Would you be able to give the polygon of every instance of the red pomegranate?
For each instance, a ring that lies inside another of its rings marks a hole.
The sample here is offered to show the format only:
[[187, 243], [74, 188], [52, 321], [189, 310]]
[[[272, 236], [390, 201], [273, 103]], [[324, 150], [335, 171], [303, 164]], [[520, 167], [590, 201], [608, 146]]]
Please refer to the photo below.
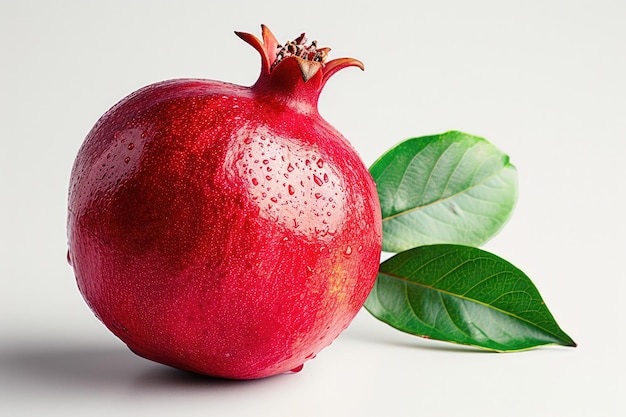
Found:
[[198, 373], [233, 379], [254, 379], [298, 369], [332, 341], [347, 327], [364, 302], [376, 278], [381, 252], [381, 216], [375, 185], [364, 164], [343, 136], [318, 115], [317, 101], [324, 84], [336, 71], [349, 66], [363, 67], [358, 60], [346, 58], [324, 62], [329, 49], [306, 43], [304, 35], [281, 46], [267, 27], [262, 26], [262, 41], [247, 33], [236, 33], [262, 55], [261, 75], [252, 87], [199, 79], [179, 79], [152, 84], [128, 96], [104, 114], [88, 134], [76, 158], [70, 180], [68, 225], [69, 257], [82, 296], [99, 319], [135, 353], [150, 360]]

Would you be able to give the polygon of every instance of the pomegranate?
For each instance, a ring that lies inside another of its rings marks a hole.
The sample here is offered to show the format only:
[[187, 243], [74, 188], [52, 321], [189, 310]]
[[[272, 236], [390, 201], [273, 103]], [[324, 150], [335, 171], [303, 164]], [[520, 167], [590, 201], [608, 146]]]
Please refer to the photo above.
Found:
[[260, 78], [250, 87], [202, 79], [177, 79], [153, 84], [134, 92], [106, 112], [90, 131], [78, 153], [71, 175], [68, 206], [68, 259], [73, 268], [79, 290], [97, 317], [136, 354], [151, 360], [193, 372], [232, 379], [254, 379], [296, 370], [330, 343], [350, 324], [373, 286], [379, 265], [382, 232], [380, 208], [373, 180], [357, 154], [344, 137], [317, 113], [318, 97], [327, 80], [341, 68], [363, 65], [351, 57], [326, 61], [328, 50], [307, 42], [304, 35], [281, 46], [268, 28], [262, 25], [262, 41], [249, 33], [236, 33], [261, 54]]

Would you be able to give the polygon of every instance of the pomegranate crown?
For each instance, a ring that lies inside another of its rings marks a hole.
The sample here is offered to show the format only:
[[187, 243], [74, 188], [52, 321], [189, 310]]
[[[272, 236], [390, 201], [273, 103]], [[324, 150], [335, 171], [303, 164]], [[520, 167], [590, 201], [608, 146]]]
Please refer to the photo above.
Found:
[[312, 41], [308, 46], [306, 37], [303, 33], [293, 41], [289, 41], [281, 45], [267, 26], [261, 24], [262, 32], [262, 41], [252, 34], [240, 32], [235, 32], [238, 36], [252, 46], [260, 53], [262, 60], [262, 76], [270, 74], [285, 61], [294, 60], [300, 69], [302, 80], [306, 82], [321, 72], [321, 87], [333, 74], [346, 67], [355, 66], [364, 71], [364, 63], [352, 58], [340, 58], [325, 62], [330, 48], [325, 47], [319, 48], [316, 41]]

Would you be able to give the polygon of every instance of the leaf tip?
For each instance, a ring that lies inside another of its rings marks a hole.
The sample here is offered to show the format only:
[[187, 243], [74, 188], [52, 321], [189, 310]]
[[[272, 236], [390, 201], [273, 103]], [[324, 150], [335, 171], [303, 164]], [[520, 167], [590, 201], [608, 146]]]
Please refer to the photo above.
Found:
[[563, 346], [565, 346], [574, 348], [578, 347], [578, 345], [574, 340], [570, 339], [569, 338], [569, 342]]

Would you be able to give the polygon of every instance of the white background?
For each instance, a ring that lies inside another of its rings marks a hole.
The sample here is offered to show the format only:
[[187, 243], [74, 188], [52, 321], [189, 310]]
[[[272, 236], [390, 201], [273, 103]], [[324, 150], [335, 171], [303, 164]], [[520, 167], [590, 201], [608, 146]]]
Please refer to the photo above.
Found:
[[[169, 1], [38, 2], [17, 0], [0, 2], [0, 333], [0, 415], [82, 415], [323, 416], [370, 415], [393, 416], [625, 416], [624, 293], [624, 159], [626, 151], [626, 1], [364, 1]], [[280, 40], [292, 39], [302, 31], [333, 49], [331, 57], [353, 56], [365, 62], [366, 72], [346, 68], [329, 82], [319, 104], [322, 115], [350, 140], [368, 166], [397, 141], [456, 129], [484, 137], [510, 155], [520, 178], [520, 200], [510, 223], [486, 248], [515, 264], [532, 278], [561, 327], [579, 343], [579, 348], [548, 347], [516, 354], [492, 354], [416, 338], [390, 329], [362, 311], [344, 334], [299, 373], [244, 383], [194, 377], [134, 356], [95, 319], [81, 298], [65, 258], [66, 195], [71, 165], [81, 142], [99, 116], [122, 97], [144, 85], [173, 77], [204, 77], [249, 85], [255, 81], [261, 65], [257, 53], [233, 34], [234, 29], [260, 35], [260, 23], [266, 23]]]

